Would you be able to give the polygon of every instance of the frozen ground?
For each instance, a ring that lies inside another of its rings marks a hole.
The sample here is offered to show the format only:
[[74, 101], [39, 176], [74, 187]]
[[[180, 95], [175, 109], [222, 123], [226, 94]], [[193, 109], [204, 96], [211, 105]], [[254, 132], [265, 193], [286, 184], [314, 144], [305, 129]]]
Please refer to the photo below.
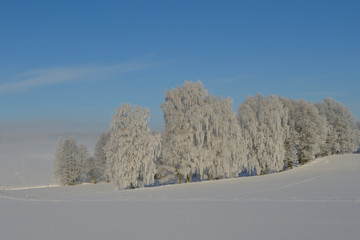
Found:
[[[0, 239], [8, 240], [15, 239], [168, 239], [287, 239], [358, 239], [360, 235], [360, 154], [334, 156], [318, 159], [307, 165], [286, 172], [270, 175], [176, 185], [171, 185], [126, 191], [114, 191], [110, 184], [84, 185], [72, 187], [42, 186], [35, 187], [8, 185], [0, 184], [0, 222]], [[47, 179], [49, 173], [45, 172], [43, 176]]]

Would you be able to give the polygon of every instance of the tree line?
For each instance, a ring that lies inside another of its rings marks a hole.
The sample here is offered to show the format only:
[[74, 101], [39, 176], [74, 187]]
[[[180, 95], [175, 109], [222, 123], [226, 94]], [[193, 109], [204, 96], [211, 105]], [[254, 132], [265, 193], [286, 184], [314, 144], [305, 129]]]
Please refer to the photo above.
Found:
[[54, 174], [61, 185], [72, 185], [84, 182], [112, 182], [116, 188], [121, 189], [140, 187], [153, 184], [156, 178], [162, 182], [190, 182], [194, 180], [207, 180], [236, 177], [241, 174], [258, 175], [283, 171], [308, 162], [320, 156], [349, 153], [356, 151], [360, 143], [360, 125], [346, 106], [328, 97], [318, 104], [303, 100], [294, 100], [272, 95], [267, 97], [261, 95], [249, 96], [239, 105], [237, 114], [232, 110], [232, 99], [219, 97], [209, 94], [202, 83], [189, 81], [180, 86], [171, 90], [166, 90], [165, 101], [161, 106], [164, 116], [165, 129], [162, 133], [152, 132], [148, 126], [150, 116], [149, 109], [125, 104], [119, 107], [112, 119], [108, 132], [101, 135], [95, 147], [94, 156], [91, 156], [84, 145], [78, 146], [73, 136], [64, 140], [60, 137], [55, 151]]

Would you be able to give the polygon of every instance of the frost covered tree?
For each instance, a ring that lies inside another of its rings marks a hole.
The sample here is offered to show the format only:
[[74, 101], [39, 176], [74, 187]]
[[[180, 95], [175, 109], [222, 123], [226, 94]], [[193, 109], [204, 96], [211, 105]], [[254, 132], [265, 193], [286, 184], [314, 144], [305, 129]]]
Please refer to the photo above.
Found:
[[229, 98], [225, 99], [210, 95], [206, 97], [204, 106], [200, 110], [201, 116], [199, 121], [195, 122], [193, 126], [196, 128], [202, 129], [202, 131], [197, 131], [198, 135], [195, 135], [195, 142], [197, 146], [198, 157], [198, 170], [201, 179], [206, 178], [213, 179], [213, 178], [217, 179], [237, 176], [242, 171], [245, 164], [246, 157], [243, 140], [240, 128], [237, 122], [236, 114], [232, 109], [232, 100]]
[[292, 136], [296, 136], [296, 139], [291, 141], [291, 146], [286, 150], [291, 151], [295, 151], [294, 148], [297, 150], [297, 162], [300, 164], [304, 164], [309, 161], [313, 160], [316, 156], [320, 155], [325, 147], [327, 132], [327, 124], [324, 116], [320, 115], [318, 110], [313, 103], [302, 100], [297, 101], [289, 99], [281, 99], [285, 102], [285, 106], [288, 108], [289, 114], [290, 130], [289, 130]]
[[292, 121], [288, 121], [288, 130], [284, 145], [285, 150], [284, 161], [284, 170], [288, 169], [292, 169], [293, 165], [298, 162], [298, 135], [296, 131], [295, 130], [294, 125]]
[[298, 154], [299, 153], [298, 134], [296, 130], [295, 129], [295, 122], [296, 120], [294, 116], [295, 110], [294, 111], [295, 105], [295, 104], [293, 100], [288, 99], [280, 97], [280, 99], [288, 113], [287, 124], [286, 124], [288, 128], [287, 135], [285, 141], [284, 148], [285, 146], [284, 165], [284, 170], [292, 168], [294, 164], [297, 164], [299, 159]]
[[73, 136], [63, 141], [60, 137], [55, 151], [54, 168], [54, 175], [60, 184], [65, 185], [74, 185], [79, 183], [80, 177], [80, 165], [77, 156], [78, 150], [76, 142]]
[[201, 120], [202, 116], [200, 112], [202, 108], [205, 104], [205, 100], [208, 94], [203, 85], [200, 81], [194, 83], [185, 81], [183, 86], [171, 90], [167, 90], [165, 94], [165, 102], [161, 106], [164, 114], [165, 128], [162, 134], [162, 154], [161, 169], [167, 177], [177, 176], [180, 184], [183, 178], [188, 182], [191, 179], [192, 175], [197, 173], [198, 164], [197, 160], [198, 152], [195, 136], [199, 135], [202, 131], [202, 127], [194, 128], [194, 124], [198, 125]]
[[287, 110], [277, 96], [271, 96], [266, 98], [262, 95], [258, 95], [253, 97], [249, 96], [245, 100], [239, 107], [238, 117], [245, 139], [248, 139], [247, 143], [248, 155], [248, 164], [247, 169], [250, 173], [254, 171], [258, 174], [265, 174], [270, 172], [279, 171], [284, 168], [285, 150], [285, 144], [288, 132], [288, 127], [287, 123], [288, 119], [288, 114]]
[[69, 138], [64, 140], [60, 137], [57, 144], [55, 151], [54, 166], [54, 176], [61, 185], [73, 185], [78, 184], [84, 182], [88, 182], [92, 181], [94, 168], [93, 159], [90, 155], [85, 145], [78, 146], [73, 136]]
[[146, 147], [148, 151], [148, 152], [141, 163], [140, 168], [140, 173], [139, 178], [141, 181], [141, 186], [145, 184], [146, 185], [153, 184], [154, 182], [154, 177], [157, 171], [156, 167], [156, 163], [158, 160], [161, 154], [161, 135], [156, 132], [150, 132], [150, 135], [147, 136], [149, 140], [146, 140]]
[[162, 135], [163, 143], [162, 160], [160, 166], [160, 170], [164, 171], [169, 178], [176, 176], [180, 184], [183, 179], [188, 183], [193, 175], [197, 175], [202, 179], [207, 178], [212, 179], [235, 176], [241, 171], [244, 159], [242, 138], [235, 114], [232, 110], [232, 103], [231, 99], [224, 99], [208, 94], [202, 83], [198, 82], [184, 82], [184, 85], [171, 90], [167, 90], [165, 96], [165, 102], [162, 107], [164, 113], [165, 129]]
[[321, 115], [325, 117], [327, 121], [328, 130], [324, 152], [327, 156], [329, 154], [344, 153], [348, 153], [357, 150], [359, 142], [359, 137], [355, 119], [350, 110], [341, 103], [335, 101], [331, 98], [326, 98], [320, 103], [316, 105], [319, 110]]
[[96, 183], [102, 181], [109, 181], [109, 178], [106, 173], [106, 153], [105, 151], [106, 145], [109, 139], [109, 134], [104, 132], [100, 135], [100, 137], [98, 141], [95, 146], [94, 155], [94, 167], [93, 182]]
[[93, 179], [92, 178], [91, 176], [94, 169], [94, 165], [93, 165], [91, 156], [85, 145], [81, 145], [77, 147], [76, 162], [78, 163], [79, 167], [78, 169], [79, 183], [85, 182], [89, 182]]
[[110, 180], [117, 189], [133, 188], [136, 186], [140, 186], [152, 184], [154, 182], [155, 168], [155, 161], [160, 153], [160, 137], [156, 135], [151, 134], [150, 130], [147, 125], [150, 116], [147, 108], [144, 109], [138, 106], [134, 106], [132, 109], [130, 104], [125, 104], [117, 109], [116, 113], [113, 117], [109, 130], [110, 137], [106, 149], [107, 167]]
[[87, 160], [88, 167], [87, 168], [86, 176], [87, 182], [90, 182], [96, 184], [98, 182], [98, 178], [95, 164], [95, 160], [94, 156], [89, 156], [89, 158]]
[[77, 145], [75, 140], [74, 137], [70, 137], [69, 139], [65, 139], [63, 146], [64, 163], [65, 179], [65, 185], [74, 185], [79, 183], [79, 173], [80, 165], [78, 161], [77, 160]]
[[59, 136], [55, 151], [54, 157], [53, 170], [55, 179], [61, 184], [65, 182], [65, 178], [63, 176], [63, 167], [64, 161], [63, 150], [63, 146], [64, 142], [61, 136], [60, 138]]

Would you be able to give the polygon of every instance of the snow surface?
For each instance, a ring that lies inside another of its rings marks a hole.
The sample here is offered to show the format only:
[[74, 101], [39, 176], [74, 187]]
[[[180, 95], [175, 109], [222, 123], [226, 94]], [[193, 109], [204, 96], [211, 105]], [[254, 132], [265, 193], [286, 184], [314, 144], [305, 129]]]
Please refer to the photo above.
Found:
[[133, 190], [115, 191], [111, 184], [87, 184], [71, 187], [48, 186], [32, 187], [18, 187], [6, 186], [0, 181], [0, 239], [8, 240], [13, 239], [167, 239], [299, 239], [357, 239], [360, 235], [360, 154], [333, 156], [318, 159], [306, 165], [282, 173], [260, 176], [154, 187]]

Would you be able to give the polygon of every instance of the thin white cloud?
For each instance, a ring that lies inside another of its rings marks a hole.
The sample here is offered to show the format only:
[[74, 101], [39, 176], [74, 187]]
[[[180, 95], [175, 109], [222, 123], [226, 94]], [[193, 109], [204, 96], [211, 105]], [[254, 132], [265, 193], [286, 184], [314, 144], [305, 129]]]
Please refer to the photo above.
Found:
[[120, 64], [104, 66], [96, 66], [92, 65], [88, 66], [66, 67], [61, 67], [35, 70], [20, 74], [15, 78], [20, 80], [8, 82], [0, 85], [0, 94], [28, 90], [39, 87], [48, 85], [52, 85], [66, 82], [82, 80], [86, 77], [88, 79], [92, 79], [91, 77], [102, 74], [112, 75], [117, 74], [139, 70], [154, 66], [158, 64], [158, 62], [152, 63], [147, 62], [142, 60], [143, 61], [132, 62], [128, 62]]

